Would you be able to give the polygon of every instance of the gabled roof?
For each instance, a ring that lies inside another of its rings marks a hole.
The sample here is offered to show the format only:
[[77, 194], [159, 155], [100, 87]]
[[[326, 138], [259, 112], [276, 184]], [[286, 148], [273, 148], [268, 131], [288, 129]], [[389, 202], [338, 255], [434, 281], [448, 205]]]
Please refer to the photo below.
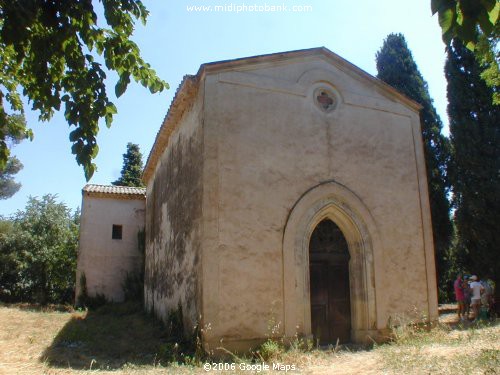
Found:
[[86, 184], [82, 190], [82, 194], [85, 196], [102, 197], [112, 198], [119, 199], [145, 199], [146, 195], [146, 188], [120, 186], [108, 185]]
[[176, 128], [177, 124], [184, 113], [189, 107], [198, 90], [201, 79], [207, 73], [211, 73], [234, 69], [240, 67], [265, 63], [269, 63], [314, 56], [322, 56], [329, 60], [338, 67], [353, 73], [381, 89], [388, 96], [400, 102], [418, 112], [422, 107], [420, 104], [407, 97], [389, 85], [361, 69], [328, 49], [324, 47], [314, 48], [240, 58], [207, 63], [201, 65], [196, 75], [186, 75], [177, 89], [169, 109], [158, 132], [154, 143], [147, 160], [143, 174], [143, 181], [147, 184], [153, 173], [159, 159], [163, 151], [167, 145], [171, 134]]

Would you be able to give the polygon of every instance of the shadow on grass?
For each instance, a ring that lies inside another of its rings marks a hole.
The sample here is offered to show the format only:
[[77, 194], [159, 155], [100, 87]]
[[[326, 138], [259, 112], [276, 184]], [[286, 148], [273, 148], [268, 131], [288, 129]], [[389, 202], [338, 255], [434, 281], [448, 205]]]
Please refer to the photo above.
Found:
[[106, 369], [113, 370], [121, 368], [126, 364], [135, 365], [155, 365], [157, 355], [164, 340], [163, 334], [164, 330], [162, 324], [145, 314], [139, 303], [125, 303], [123, 304], [111, 304], [103, 306], [94, 311], [75, 312], [71, 320], [64, 326], [41, 356], [40, 360], [50, 366], [57, 367], [80, 369]]

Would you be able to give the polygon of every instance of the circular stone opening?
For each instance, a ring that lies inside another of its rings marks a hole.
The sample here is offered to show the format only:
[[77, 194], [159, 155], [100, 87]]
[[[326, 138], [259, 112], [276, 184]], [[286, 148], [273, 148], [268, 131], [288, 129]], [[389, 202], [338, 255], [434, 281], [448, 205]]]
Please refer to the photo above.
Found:
[[313, 95], [314, 101], [317, 107], [324, 112], [329, 112], [333, 111], [336, 107], [338, 102], [337, 97], [331, 90], [321, 87], [315, 90]]

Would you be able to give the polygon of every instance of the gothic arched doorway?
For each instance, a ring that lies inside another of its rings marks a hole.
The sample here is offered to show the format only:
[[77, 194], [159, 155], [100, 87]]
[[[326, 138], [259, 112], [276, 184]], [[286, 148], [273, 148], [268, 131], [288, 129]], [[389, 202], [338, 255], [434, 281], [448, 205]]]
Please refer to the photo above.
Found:
[[310, 286], [311, 312], [311, 329], [315, 339], [321, 344], [342, 343], [350, 341], [351, 325], [350, 291], [349, 282], [349, 253], [347, 241], [339, 227], [329, 219], [324, 219], [315, 228], [310, 238], [309, 245]]

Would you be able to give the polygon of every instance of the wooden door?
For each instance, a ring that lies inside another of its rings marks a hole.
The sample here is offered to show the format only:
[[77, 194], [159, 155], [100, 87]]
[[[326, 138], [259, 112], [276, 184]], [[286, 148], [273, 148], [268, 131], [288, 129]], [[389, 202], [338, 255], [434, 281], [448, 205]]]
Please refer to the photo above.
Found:
[[351, 326], [349, 276], [349, 256], [347, 244], [343, 235], [337, 225], [330, 220], [324, 220], [318, 224], [311, 237], [309, 249], [310, 261], [310, 285], [311, 307], [311, 326], [314, 337], [321, 345], [330, 344], [335, 344], [338, 339], [340, 343], [349, 342]]

